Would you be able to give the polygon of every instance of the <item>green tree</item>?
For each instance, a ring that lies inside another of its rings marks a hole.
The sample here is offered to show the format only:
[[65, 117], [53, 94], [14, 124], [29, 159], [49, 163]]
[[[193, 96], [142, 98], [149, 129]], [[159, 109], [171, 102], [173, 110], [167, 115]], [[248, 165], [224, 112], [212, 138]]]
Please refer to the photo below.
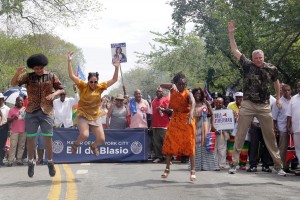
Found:
[[14, 30], [18, 30], [20, 34], [20, 28], [22, 32], [28, 33], [28, 31], [38, 33], [51, 31], [50, 30], [60, 24], [67, 26], [73, 26], [78, 25], [82, 23], [82, 19], [97, 20], [99, 17], [98, 13], [102, 10], [102, 4], [97, 0], [0, 0], [0, 19], [4, 24], [7, 28], [6, 30], [10, 32]]
[[[66, 42], [58, 37], [52, 36], [47, 34], [39, 35], [26, 35], [20, 38], [14, 37], [8, 37], [4, 34], [0, 34], [0, 91], [3, 91], [9, 87], [11, 79], [15, 72], [18, 67], [26, 65], [26, 61], [29, 56], [33, 54], [39, 53], [43, 53], [47, 56], [49, 60], [49, 64], [47, 67], [48, 70], [56, 73], [65, 86], [67, 91], [72, 93], [72, 86], [73, 82], [68, 78], [67, 68], [66, 55], [68, 51], [75, 51], [77, 56], [74, 59], [74, 63], [79, 64], [83, 67], [84, 61], [85, 63], [81, 49], [70, 43]], [[26, 71], [30, 72], [32, 70], [29, 69]], [[73, 66], [75, 71], [76, 66]]]
[[191, 88], [200, 86], [204, 87], [204, 83], [208, 83], [210, 87], [210, 91], [217, 91], [225, 93], [228, 86], [233, 87], [237, 87], [237, 83], [239, 82], [238, 70], [230, 68], [227, 62], [222, 62], [223, 56], [219, 53], [214, 55], [208, 54], [205, 48], [205, 43], [202, 38], [193, 33], [178, 36], [169, 34], [165, 34], [153, 33], [158, 37], [153, 40], [159, 44], [158, 46], [152, 45], [152, 51], [148, 54], [139, 54], [140, 60], [139, 62], [147, 64], [158, 70], [168, 72], [170, 75], [170, 80], [178, 71], [183, 71], [188, 79], [188, 87]]
[[[134, 92], [136, 89], [140, 89], [144, 98], [147, 99], [148, 95], [152, 98], [156, 96], [156, 89], [160, 84], [168, 82], [169, 83], [170, 81], [168, 73], [162, 72], [156, 69], [155, 69], [148, 67], [137, 67], [135, 68], [130, 70], [124, 73], [123, 72], [124, 84], [126, 88], [126, 92], [129, 96], [133, 96]], [[111, 91], [109, 95], [111, 96], [115, 96], [120, 93], [123, 94], [123, 91], [121, 83], [118, 87], [112, 90]]]

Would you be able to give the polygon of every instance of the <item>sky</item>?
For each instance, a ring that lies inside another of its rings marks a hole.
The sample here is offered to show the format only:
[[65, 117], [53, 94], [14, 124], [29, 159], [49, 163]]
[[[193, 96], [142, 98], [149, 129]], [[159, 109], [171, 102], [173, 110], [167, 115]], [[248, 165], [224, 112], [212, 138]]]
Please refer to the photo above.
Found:
[[172, 16], [172, 7], [166, 4], [167, 0], [129, 0], [125, 1], [117, 0], [101, 0], [104, 7], [104, 9], [101, 14], [102, 18], [98, 20], [94, 26], [97, 26], [97, 29], [91, 28], [90, 22], [86, 21], [78, 28], [72, 28], [64, 29], [58, 33], [61, 38], [76, 45], [78, 47], [82, 49], [86, 61], [85, 68], [85, 75], [89, 72], [99, 72], [100, 78], [99, 76], [100, 81], [105, 81], [111, 79], [113, 75], [114, 69], [113, 65], [111, 63], [111, 43], [126, 43], [127, 63], [122, 63], [121, 66], [123, 73], [135, 67], [137, 59], [134, 53], [135, 51], [148, 53], [150, 51], [150, 47], [149, 43], [155, 43], [151, 40], [155, 39], [155, 35], [151, 34], [150, 31], [164, 33], [172, 23], [171, 14]]

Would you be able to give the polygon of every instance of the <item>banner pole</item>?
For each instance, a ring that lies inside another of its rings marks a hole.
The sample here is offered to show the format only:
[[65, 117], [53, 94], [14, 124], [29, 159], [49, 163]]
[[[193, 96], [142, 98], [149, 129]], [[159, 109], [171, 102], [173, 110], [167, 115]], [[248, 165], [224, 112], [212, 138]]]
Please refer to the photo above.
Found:
[[121, 67], [121, 62], [120, 64], [120, 70], [121, 76], [122, 84], [124, 95], [125, 97], [126, 93], [126, 89], [124, 84], [123, 75]]

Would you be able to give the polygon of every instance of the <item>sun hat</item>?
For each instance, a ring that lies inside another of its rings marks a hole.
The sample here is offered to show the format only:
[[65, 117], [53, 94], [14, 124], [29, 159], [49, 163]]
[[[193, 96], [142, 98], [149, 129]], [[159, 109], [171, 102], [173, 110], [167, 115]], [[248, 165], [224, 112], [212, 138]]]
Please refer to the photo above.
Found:
[[115, 99], [122, 100], [124, 100], [124, 96], [122, 94], [118, 94]]

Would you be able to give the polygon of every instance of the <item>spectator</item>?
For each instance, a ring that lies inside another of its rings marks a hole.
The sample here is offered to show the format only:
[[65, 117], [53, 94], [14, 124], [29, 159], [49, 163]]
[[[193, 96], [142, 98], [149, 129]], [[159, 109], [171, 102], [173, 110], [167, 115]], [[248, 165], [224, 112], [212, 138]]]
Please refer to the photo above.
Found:
[[[292, 97], [288, 106], [287, 113], [286, 112], [287, 118], [287, 132], [290, 136], [292, 134], [293, 136], [296, 153], [296, 155], [299, 161], [300, 155], [300, 82], [298, 82], [297, 85], [297, 90], [298, 94], [297, 94]], [[300, 175], [299, 171], [296, 175]]]
[[217, 98], [222, 97], [223, 98], [222, 94], [218, 93], [219, 92], [215, 92], [211, 95], [213, 100], [211, 104], [212, 109], [213, 108], [215, 108], [215, 106]]
[[70, 97], [66, 97], [66, 92], [64, 92], [60, 94], [60, 98], [53, 101], [54, 115], [54, 126], [56, 127], [67, 128], [71, 128], [74, 126], [72, 118], [73, 113], [72, 110], [73, 106], [78, 103], [79, 99], [76, 88], [74, 85], [73, 88], [75, 93], [75, 97], [74, 98]]
[[283, 163], [283, 167], [286, 172], [290, 171], [289, 170], [289, 167], [286, 162], [286, 156], [288, 145], [289, 140], [289, 136], [287, 133], [287, 117], [286, 112], [288, 108], [291, 98], [291, 87], [287, 84], [283, 84], [282, 87], [283, 96], [281, 96], [282, 108], [283, 109], [278, 109], [278, 108], [275, 104], [272, 108], [272, 113], [274, 124], [274, 129], [275, 133], [279, 136], [279, 145], [280, 155]]
[[4, 104], [4, 96], [1, 92], [0, 94], [0, 110], [2, 114], [0, 126], [0, 166], [3, 166], [4, 164], [3, 160], [5, 156], [5, 153], [4, 148], [7, 140], [9, 128], [8, 119], [9, 107]]
[[[216, 148], [218, 162], [220, 169], [224, 169], [226, 165], [226, 161], [227, 145], [227, 141], [229, 138], [229, 133], [226, 131], [221, 130], [217, 130], [216, 133], [216, 145], [217, 143]], [[216, 103], [215, 109], [213, 110], [220, 110], [225, 108], [223, 104], [224, 100], [222, 99], [224, 98], [218, 97]]]
[[[260, 123], [256, 117], [254, 117], [253, 122], [252, 122], [249, 130], [250, 136], [250, 141], [249, 162], [250, 166], [247, 171], [248, 172], [256, 172], [259, 160], [263, 161], [262, 162], [262, 171], [265, 172], [272, 172], [271, 168], [269, 167], [273, 165], [272, 159], [268, 150], [266, 147], [264, 139], [262, 133], [260, 125]], [[270, 95], [270, 101], [271, 109], [276, 100], [274, 97]]]
[[10, 128], [11, 132], [10, 139], [10, 151], [8, 159], [8, 163], [7, 166], [10, 167], [13, 165], [13, 162], [16, 156], [16, 149], [18, 149], [17, 152], [17, 165], [23, 165], [23, 163], [22, 158], [25, 146], [26, 137], [25, 128], [25, 120], [24, 122], [25, 112], [24, 101], [22, 97], [20, 97], [20, 96], [16, 98], [16, 101], [15, 106], [10, 109], [8, 115], [8, 119], [10, 122]]
[[[129, 110], [128, 114], [130, 117], [130, 128], [144, 128], [148, 130], [148, 123], [147, 114], [152, 114], [151, 111], [151, 109], [149, 103], [144, 99], [142, 97], [141, 91], [138, 89], [134, 91], [134, 98], [131, 98], [129, 102]], [[151, 158], [151, 152], [152, 138], [148, 131], [147, 138], [148, 136], [148, 158]]]
[[[37, 131], [39, 126], [41, 127], [46, 143], [46, 150], [48, 159], [48, 164], [49, 174], [51, 177], [55, 176], [56, 171], [55, 170], [54, 163], [52, 159], [52, 147], [53, 125], [53, 113], [54, 115], [53, 106], [53, 101], [57, 95], [59, 95], [64, 92], [63, 86], [56, 75], [52, 73], [45, 70], [45, 68], [48, 64], [48, 59], [45, 55], [41, 54], [36, 54], [31, 56], [27, 60], [27, 66], [33, 70], [33, 72], [23, 74], [27, 67], [22, 67], [18, 68], [14, 76], [11, 81], [11, 85], [14, 86], [26, 84], [28, 97], [28, 104], [26, 108], [25, 123], [25, 127], [27, 135], [28, 166], [28, 176], [33, 178], [34, 172], [34, 168], [35, 164], [34, 159], [34, 142], [37, 135]], [[57, 90], [54, 93], [53, 90]]]
[[113, 103], [110, 107], [106, 116], [106, 122], [107, 128], [114, 129], [125, 129], [127, 125], [127, 121], [126, 117], [128, 112], [127, 107], [123, 104], [124, 100], [124, 96], [122, 94], [118, 94], [115, 99], [115, 103]]
[[[100, 109], [101, 115], [100, 120], [102, 124], [102, 126], [104, 129], [108, 128], [106, 120], [108, 111], [110, 107], [109, 99], [110, 98], [105, 96], [101, 98], [101, 105]], [[111, 101], [114, 102], [114, 100]]]
[[207, 132], [212, 131], [216, 131], [214, 127], [214, 118], [213, 111], [210, 104], [206, 100], [204, 92], [201, 88], [196, 88], [191, 91], [195, 99], [195, 103], [194, 117], [196, 121], [196, 137], [195, 160], [195, 171], [214, 171], [219, 170], [218, 162], [216, 154], [216, 149], [212, 152], [208, 152], [206, 149], [206, 136]]
[[[240, 110], [243, 99], [243, 93], [241, 92], [236, 92], [235, 95], [235, 102], [231, 102], [227, 107], [227, 109], [229, 109], [233, 110], [234, 115], [236, 124], [235, 128], [231, 133], [229, 140], [227, 143], [227, 157], [229, 164], [232, 164], [232, 155], [234, 144], [235, 138], [237, 133], [237, 129], [236, 128], [238, 124], [239, 108]], [[239, 166], [241, 170], [246, 170], [246, 166], [248, 157], [249, 143], [247, 135], [239, 156]]]
[[167, 128], [169, 124], [169, 114], [167, 113], [167, 109], [169, 106], [169, 100], [168, 98], [163, 96], [163, 89], [160, 87], [156, 89], [156, 98], [154, 98], [151, 104], [152, 110], [152, 115], [151, 126], [153, 133], [153, 141], [154, 155], [155, 159], [154, 159], [153, 163], [159, 163], [163, 161], [164, 159], [162, 152], [162, 148], [165, 135]]
[[138, 89], [134, 91], [134, 98], [131, 98], [129, 102], [129, 114], [131, 119], [130, 120], [130, 128], [148, 128], [147, 121], [147, 114], [152, 114], [151, 111], [149, 103], [144, 99], [142, 98], [141, 91]]

